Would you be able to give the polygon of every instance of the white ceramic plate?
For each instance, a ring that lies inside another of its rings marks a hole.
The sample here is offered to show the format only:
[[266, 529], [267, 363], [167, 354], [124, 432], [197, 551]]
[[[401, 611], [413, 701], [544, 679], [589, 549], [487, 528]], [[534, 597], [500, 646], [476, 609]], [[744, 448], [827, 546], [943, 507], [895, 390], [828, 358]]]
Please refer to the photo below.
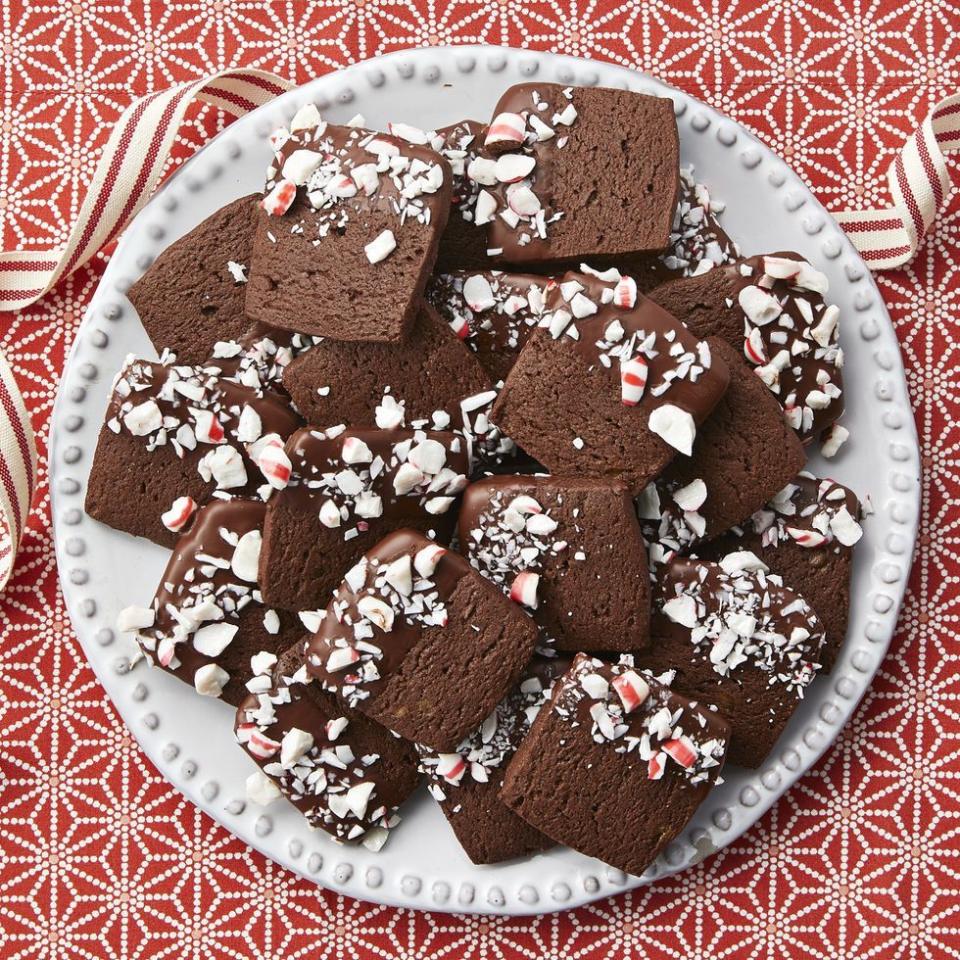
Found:
[[[579, 904], [681, 869], [738, 838], [814, 762], [837, 734], [866, 689], [889, 643], [909, 570], [919, 509], [918, 447], [895, 333], [874, 282], [845, 235], [789, 168], [743, 129], [697, 101], [628, 69], [570, 58], [502, 48], [462, 47], [395, 54], [317, 79], [234, 123], [172, 177], [126, 232], [90, 305], [65, 368], [53, 419], [50, 459], [57, 554], [67, 606], [91, 664], [146, 754], [179, 790], [232, 832], [271, 858], [316, 882], [364, 899], [418, 908], [513, 914], [541, 912]], [[671, 98], [676, 106], [683, 158], [728, 206], [723, 223], [747, 254], [795, 248], [829, 276], [832, 300], [841, 308], [850, 442], [829, 467], [814, 458], [810, 468], [827, 472], [870, 500], [875, 508], [856, 556], [849, 634], [833, 673], [816, 681], [762, 770], [727, 769], [726, 782], [709, 796], [687, 829], [643, 877], [635, 879], [564, 848], [498, 866], [477, 867], [467, 860], [435, 803], [422, 791], [404, 807], [404, 822], [380, 853], [340, 845], [309, 829], [294, 808], [281, 801], [263, 810], [244, 800], [244, 780], [253, 768], [248, 757], [233, 742], [231, 708], [198, 696], [174, 677], [140, 664], [130, 670], [131, 641], [114, 635], [115, 616], [126, 604], [148, 604], [167, 558], [166, 550], [99, 525], [82, 514], [86, 481], [112, 378], [126, 354], [155, 355], [124, 293], [164, 248], [226, 202], [259, 188], [271, 154], [265, 137], [306, 101], [315, 101], [330, 120], [341, 123], [360, 111], [372, 127], [394, 119], [430, 128], [469, 116], [483, 120], [507, 85], [528, 79], [629, 88]]]

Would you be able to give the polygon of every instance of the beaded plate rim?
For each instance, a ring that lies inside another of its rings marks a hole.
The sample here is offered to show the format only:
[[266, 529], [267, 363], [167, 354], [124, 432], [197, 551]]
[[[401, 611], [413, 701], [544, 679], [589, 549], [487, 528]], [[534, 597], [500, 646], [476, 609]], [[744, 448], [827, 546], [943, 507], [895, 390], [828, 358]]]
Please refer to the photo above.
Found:
[[[190, 159], [167, 181], [124, 234], [80, 325], [63, 372], [51, 422], [49, 461], [56, 554], [66, 605], [87, 657], [132, 734], [166, 779], [228, 830], [275, 861], [317, 883], [355, 897], [401, 907], [508, 915], [535, 914], [580, 905], [689, 867], [742, 835], [819, 757], [838, 734], [869, 685], [891, 640], [910, 569], [920, 508], [919, 447], [896, 336], [872, 276], [840, 228], [785, 163], [740, 126], [694, 98], [625, 67], [560, 55], [499, 47], [463, 46], [402, 51], [353, 65], [299, 87], [232, 124]], [[243, 783], [223, 782], [217, 773], [216, 740], [205, 751], [171, 740], [164, 730], [180, 702], [197, 695], [158, 671], [133, 670], [110, 619], [109, 560], [100, 542], [125, 536], [99, 527], [82, 512], [85, 483], [114, 365], [105, 368], [126, 317], [140, 323], [123, 293], [170, 241], [165, 223], [208, 190], [243, 195], [227, 174], [232, 164], [309, 99], [332, 112], [362, 110], [366, 96], [382, 97], [395, 88], [439, 91], [458, 78], [474, 83], [487, 74], [499, 88], [533, 78], [582, 85], [621, 86], [672, 98], [683, 142], [706, 137], [738, 158], [738, 175], [782, 200], [775, 216], [831, 276], [831, 300], [844, 302], [844, 344], [859, 339], [856, 367], [867, 366], [869, 379], [853, 391], [853, 418], [872, 423], [885, 475], [878, 479], [874, 508], [858, 557], [857, 582], [867, 589], [852, 606], [850, 630], [835, 671], [816, 683], [767, 762], [760, 770], [741, 772], [707, 798], [687, 828], [643, 877], [631, 877], [567, 850], [502, 866], [457, 865], [428, 871], [409, 867], [390, 844], [378, 855], [335, 843], [307, 829], [299, 815], [255, 810], [243, 797]]]

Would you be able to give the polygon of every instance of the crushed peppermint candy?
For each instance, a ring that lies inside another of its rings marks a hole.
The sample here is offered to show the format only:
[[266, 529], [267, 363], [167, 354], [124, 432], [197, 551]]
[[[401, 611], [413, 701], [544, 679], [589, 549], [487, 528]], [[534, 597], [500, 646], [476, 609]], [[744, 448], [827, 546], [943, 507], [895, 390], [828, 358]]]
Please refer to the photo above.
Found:
[[561, 678], [551, 708], [573, 726], [587, 726], [595, 743], [608, 746], [624, 756], [634, 756], [647, 766], [647, 778], [653, 780], [678, 777], [693, 785], [717, 782], [727, 749], [726, 725], [707, 708], [673, 693], [660, 679], [635, 668], [632, 655], [622, 655], [617, 663], [610, 663], [579, 653], [570, 670]]
[[756, 670], [766, 675], [767, 686], [780, 686], [799, 698], [817, 674], [821, 649], [825, 640], [824, 627], [806, 600], [783, 586], [780, 578], [771, 574], [757, 557], [746, 551], [728, 555], [718, 563], [676, 558], [661, 574], [659, 610], [653, 629], [663, 635], [686, 638], [697, 656], [708, 661], [715, 675], [735, 681], [739, 670]]
[[[352, 223], [367, 232], [366, 257], [372, 265], [387, 259], [400, 244], [399, 234], [405, 224], [414, 222], [426, 225], [431, 221], [435, 197], [445, 185], [444, 164], [416, 133], [415, 128], [397, 124], [388, 135], [356, 126], [337, 126], [324, 122], [314, 107], [311, 119], [276, 132], [272, 140], [276, 153], [267, 175], [263, 207], [272, 217], [287, 219], [275, 229], [287, 229], [317, 246], [328, 237], [343, 234]], [[392, 226], [376, 228], [376, 234], [369, 233], [373, 219], [382, 224], [387, 218]]]
[[379, 754], [359, 754], [354, 737], [355, 725], [367, 723], [363, 718], [350, 719], [336, 712], [335, 702], [320, 701], [310, 696], [307, 685], [311, 682], [302, 666], [291, 675], [273, 676], [273, 660], [260, 653], [253, 658], [255, 677], [264, 687], [251, 694], [240, 706], [235, 732], [238, 741], [257, 763], [268, 781], [298, 808], [311, 824], [344, 841], [358, 841], [371, 831], [392, 829], [399, 821], [395, 806], [387, 806], [380, 797], [384, 787]]

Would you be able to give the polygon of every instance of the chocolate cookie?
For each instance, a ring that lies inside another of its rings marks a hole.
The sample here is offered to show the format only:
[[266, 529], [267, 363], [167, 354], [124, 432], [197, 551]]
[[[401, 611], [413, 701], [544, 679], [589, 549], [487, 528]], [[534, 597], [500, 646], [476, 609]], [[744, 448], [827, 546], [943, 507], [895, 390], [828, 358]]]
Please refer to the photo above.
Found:
[[170, 547], [197, 505], [205, 502], [216, 489], [234, 495], [266, 495], [270, 485], [261, 468], [302, 421], [283, 398], [271, 392], [260, 392], [208, 373], [205, 368], [129, 359], [116, 378], [88, 481], [85, 509], [91, 517], [118, 529]]
[[239, 705], [235, 726], [236, 738], [276, 788], [316, 827], [343, 841], [360, 841], [376, 850], [382, 846], [387, 832], [400, 821], [396, 810], [413, 791], [419, 780], [414, 749], [363, 715], [342, 705], [308, 676], [302, 662], [302, 644], [298, 644], [279, 657], [265, 652], [256, 658], [255, 690]]
[[439, 430], [460, 424], [462, 399], [491, 391], [491, 381], [480, 364], [427, 303], [421, 303], [411, 334], [402, 342], [382, 344], [358, 343], [327, 339], [291, 362], [284, 372], [284, 385], [309, 423], [324, 427], [340, 423], [396, 427], [403, 424], [429, 426], [436, 421], [434, 413], [441, 411]]
[[521, 683], [502, 700], [478, 730], [463, 740], [452, 753], [438, 753], [419, 746], [421, 770], [430, 777], [429, 791], [439, 804], [458, 839], [471, 861], [478, 864], [496, 863], [548, 849], [554, 842], [532, 827], [503, 804], [498, 797], [507, 765], [549, 694], [552, 681], [569, 667], [569, 660], [536, 658]]
[[698, 426], [705, 421], [726, 390], [729, 377], [726, 365], [672, 316], [636, 292], [636, 283], [612, 268], [602, 274], [567, 273], [557, 285], [547, 289], [544, 317], [516, 362], [494, 406], [491, 418], [506, 434], [553, 473], [596, 476], [623, 480], [636, 493], [679, 453], [691, 454]]
[[452, 433], [339, 427], [323, 432], [305, 428], [292, 435], [286, 447], [289, 480], [272, 496], [267, 513], [261, 569], [262, 590], [267, 602], [292, 611], [325, 606], [344, 574], [378, 539], [402, 527], [413, 528], [447, 544], [454, 530], [456, 497], [467, 484], [468, 458], [463, 440]]
[[624, 483], [569, 477], [500, 476], [473, 483], [465, 492], [459, 519], [459, 546], [473, 567], [531, 612], [540, 630], [541, 641], [565, 651], [626, 651], [643, 649], [649, 643], [649, 580], [645, 548], [631, 498]]
[[208, 357], [217, 341], [241, 338], [251, 324], [244, 312], [247, 277], [259, 196], [251, 195], [236, 200], [217, 211], [187, 234], [169, 246], [127, 293], [157, 353], [170, 349], [182, 364], [200, 364]]
[[237, 707], [247, 694], [246, 685], [253, 675], [250, 658], [264, 650], [276, 654], [304, 637], [305, 630], [296, 616], [264, 606], [256, 578], [266, 506], [262, 502], [238, 499], [215, 499], [199, 510], [188, 531], [180, 538], [164, 572], [150, 609], [129, 608], [121, 614], [120, 628], [135, 630], [139, 645], [150, 662], [191, 685], [201, 694], [219, 697]]
[[650, 676], [636, 670], [629, 655], [614, 665], [580, 654], [566, 675], [554, 685], [553, 693], [509, 764], [500, 796], [504, 803], [533, 826], [560, 843], [635, 875], [641, 875], [671, 840], [679, 835], [720, 775], [731, 727], [719, 714], [674, 692]]
[[486, 128], [484, 124], [471, 120], [464, 120], [455, 124], [438, 129], [429, 142], [449, 164], [452, 172], [452, 204], [449, 217], [440, 241], [435, 270], [440, 271], [484, 267], [489, 259], [487, 255], [487, 232], [485, 228], [474, 223], [474, 206], [481, 186], [467, 176], [468, 167], [481, 150]]
[[[475, 204], [475, 224], [487, 224], [489, 253], [507, 262], [521, 264], [534, 262], [575, 263], [581, 258], [608, 261], [629, 254], [664, 250], [669, 240], [678, 191], [679, 142], [671, 101], [623, 90], [570, 87], [545, 82], [511, 86], [500, 98], [483, 142], [489, 155], [473, 160], [467, 173], [481, 188]], [[641, 136], [627, 136], [630, 130], [643, 132]]]
[[678, 277], [697, 276], [739, 257], [739, 249], [723, 228], [719, 218], [726, 205], [712, 197], [706, 185], [696, 181], [692, 167], [680, 167], [680, 196], [676, 207], [667, 251], [622, 259], [621, 269], [636, 280], [641, 291], [646, 292], [667, 281]]
[[715, 705], [731, 723], [730, 763], [752, 768], [758, 767], [770, 752], [817, 672], [825, 635], [823, 625], [804, 598], [784, 586], [753, 553], [730, 553], [717, 563], [677, 558], [661, 571], [651, 625], [652, 642], [649, 651], [637, 656], [638, 664], [653, 671], [676, 670], [673, 688], [696, 700]]
[[407, 528], [393, 533], [376, 545], [347, 573], [316, 633], [307, 641], [307, 670], [344, 702], [402, 736], [440, 752], [451, 751], [486, 718], [518, 681], [532, 654], [536, 636], [535, 624], [514, 604], [471, 568], [464, 558]]
[[802, 472], [744, 524], [697, 548], [697, 554], [706, 559], [717, 559], [732, 551], [746, 550], [754, 553], [789, 587], [800, 593], [816, 611], [826, 630], [826, 641], [821, 654], [822, 670], [829, 671], [833, 666], [846, 634], [850, 603], [850, 580], [854, 546], [862, 536], [860, 503], [853, 491], [829, 479], [820, 479]]
[[325, 123], [309, 104], [294, 116], [290, 129], [274, 133], [275, 160], [268, 173], [262, 208], [256, 225], [245, 305], [249, 317], [275, 327], [344, 340], [400, 341], [409, 330], [435, 259], [439, 239], [447, 221], [452, 197], [450, 166], [428, 146], [411, 144], [402, 138], [359, 128], [339, 127]]
[[713, 337], [706, 339], [713, 355], [725, 362], [731, 378], [726, 393], [698, 432], [691, 457], [676, 457], [666, 470], [641, 496], [638, 504], [645, 537], [650, 545], [652, 567], [678, 553], [687, 551], [701, 540], [715, 537], [752, 515], [801, 470], [806, 460], [803, 444], [786, 422], [781, 406], [733, 349], [721, 338]]
[[268, 390], [286, 396], [288, 392], [284, 383], [286, 369], [294, 359], [322, 343], [322, 338], [269, 327], [263, 324], [255, 324], [238, 339], [217, 341], [203, 365], [205, 370], [257, 390]]
[[843, 354], [838, 342], [839, 309], [823, 301], [828, 288], [826, 277], [795, 253], [786, 252], [754, 257], [711, 270], [697, 277], [674, 280], [651, 291], [650, 297], [687, 325], [699, 337], [719, 336], [744, 355], [784, 408], [790, 424], [807, 443], [838, 419], [843, 412], [842, 385]]
[[505, 381], [517, 357], [543, 314], [545, 288], [550, 281], [537, 275], [487, 271], [462, 270], [449, 273], [435, 274], [428, 285], [427, 296], [457, 336], [474, 352], [494, 383]]

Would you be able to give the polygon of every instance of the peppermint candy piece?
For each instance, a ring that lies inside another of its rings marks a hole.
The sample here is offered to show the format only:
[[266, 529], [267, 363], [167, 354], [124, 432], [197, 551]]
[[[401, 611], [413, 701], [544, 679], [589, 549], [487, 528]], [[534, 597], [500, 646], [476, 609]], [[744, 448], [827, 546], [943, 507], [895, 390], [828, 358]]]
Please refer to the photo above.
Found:
[[292, 469], [292, 464], [283, 447], [280, 443], [270, 443], [261, 450], [256, 461], [258, 467], [272, 489], [283, 490], [290, 480]]
[[636, 671], [627, 670], [612, 681], [612, 685], [619, 697], [626, 713], [631, 713], [644, 703], [649, 695], [649, 686], [646, 682]]
[[178, 532], [182, 530], [197, 509], [197, 503], [189, 496], [175, 498], [170, 508], [161, 515], [161, 521], [166, 528], [172, 532]]
[[497, 115], [488, 128], [484, 142], [484, 146], [491, 146], [518, 145], [524, 143], [526, 124], [524, 118], [518, 114], [510, 112], [504, 112]]
[[383, 231], [373, 240], [364, 246], [364, 251], [367, 258], [371, 264], [376, 264], [384, 260], [395, 250], [397, 245], [395, 237], [392, 230], [387, 229]]
[[537, 593], [540, 579], [538, 574], [528, 571], [524, 571], [517, 574], [511, 585], [509, 593], [510, 599], [532, 610], [537, 609], [538, 601]]
[[281, 216], [289, 210], [296, 196], [297, 186], [292, 180], [281, 178], [259, 203], [269, 216]]
[[623, 404], [629, 406], [636, 406], [642, 398], [645, 391], [648, 375], [648, 364], [645, 358], [638, 355], [621, 362], [620, 372], [621, 386], [621, 399]]
[[650, 414], [648, 420], [649, 428], [673, 448], [688, 456], [692, 454], [692, 449], [696, 434], [696, 425], [691, 414], [673, 404], [665, 403], [655, 408]]
[[194, 685], [197, 692], [202, 695], [206, 696], [219, 697], [224, 687], [229, 681], [229, 674], [215, 663], [211, 663], [200, 667], [194, 674]]

